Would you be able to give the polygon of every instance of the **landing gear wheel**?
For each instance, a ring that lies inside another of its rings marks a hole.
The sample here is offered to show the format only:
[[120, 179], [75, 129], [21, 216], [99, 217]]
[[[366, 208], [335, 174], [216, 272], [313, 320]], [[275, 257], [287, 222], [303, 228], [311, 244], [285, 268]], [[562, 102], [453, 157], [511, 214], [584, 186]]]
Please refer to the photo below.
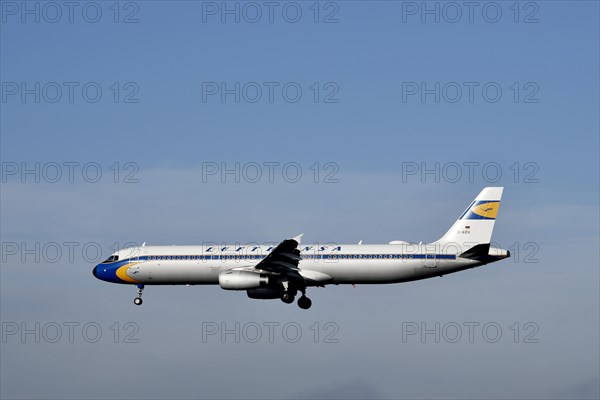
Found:
[[295, 296], [287, 291], [282, 293], [281, 298], [282, 301], [287, 304], [290, 304], [294, 302]]
[[139, 306], [140, 305], [143, 303], [142, 299], [142, 295], [144, 287], [144, 285], [143, 284], [139, 284], [137, 285], [138, 291], [138, 298], [137, 296], [134, 300], [134, 304]]
[[297, 303], [300, 308], [303, 309], [308, 309], [311, 307], [312, 303], [312, 302], [309, 298], [304, 295], [299, 298]]

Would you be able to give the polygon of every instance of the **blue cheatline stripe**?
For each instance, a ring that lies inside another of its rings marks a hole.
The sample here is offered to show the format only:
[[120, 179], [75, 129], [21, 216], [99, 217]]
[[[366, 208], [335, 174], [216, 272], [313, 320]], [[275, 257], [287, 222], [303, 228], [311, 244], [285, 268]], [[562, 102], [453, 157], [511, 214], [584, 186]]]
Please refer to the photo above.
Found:
[[[147, 256], [135, 257], [111, 263], [103, 263], [112, 268], [120, 266], [130, 262], [143, 261], [184, 261], [207, 260], [262, 260], [266, 256], [252, 255], [248, 256], [230, 255], [207, 255], [177, 256], [172, 255], [168, 256]], [[308, 255], [302, 256], [302, 259], [336, 259], [343, 260], [380, 259], [382, 260], [395, 259], [456, 259], [457, 255], [437, 254], [345, 254], [341, 255], [329, 254], [322, 254], [320, 255]]]
[[472, 212], [463, 219], [465, 220], [494, 220], [497, 218], [492, 218], [479, 215]]

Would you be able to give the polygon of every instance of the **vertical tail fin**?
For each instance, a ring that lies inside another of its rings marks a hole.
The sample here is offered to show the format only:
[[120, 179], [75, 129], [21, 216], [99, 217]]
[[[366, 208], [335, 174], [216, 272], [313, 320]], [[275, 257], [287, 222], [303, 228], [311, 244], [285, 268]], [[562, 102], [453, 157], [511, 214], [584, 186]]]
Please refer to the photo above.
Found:
[[503, 191], [503, 187], [485, 187], [479, 194], [442, 238], [437, 241], [439, 243], [455, 243], [465, 251], [473, 247], [478, 244], [489, 244], [491, 241], [492, 234], [500, 203]]

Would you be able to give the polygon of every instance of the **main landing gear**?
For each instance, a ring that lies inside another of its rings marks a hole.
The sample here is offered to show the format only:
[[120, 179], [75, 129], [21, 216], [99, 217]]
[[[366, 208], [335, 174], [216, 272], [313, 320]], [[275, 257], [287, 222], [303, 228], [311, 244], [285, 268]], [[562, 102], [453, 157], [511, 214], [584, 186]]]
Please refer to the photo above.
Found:
[[281, 296], [281, 299], [284, 303], [289, 304], [293, 303], [295, 299], [295, 294], [289, 291], [284, 291]]
[[[295, 296], [297, 292], [296, 290], [286, 290], [281, 294], [281, 299], [284, 303], [289, 304], [293, 303], [295, 299]], [[308, 309], [312, 306], [312, 301], [307, 297], [304, 289], [302, 291], [302, 295], [297, 302], [298, 306], [302, 309]]]
[[297, 305], [302, 309], [308, 309], [311, 307], [312, 303], [312, 302], [309, 298], [304, 295], [302, 295], [298, 300]]
[[139, 306], [140, 305], [143, 303], [142, 297], [141, 297], [143, 292], [144, 286], [143, 284], [139, 284], [137, 285], [138, 291], [138, 298], [137, 296], [134, 300], [134, 304]]

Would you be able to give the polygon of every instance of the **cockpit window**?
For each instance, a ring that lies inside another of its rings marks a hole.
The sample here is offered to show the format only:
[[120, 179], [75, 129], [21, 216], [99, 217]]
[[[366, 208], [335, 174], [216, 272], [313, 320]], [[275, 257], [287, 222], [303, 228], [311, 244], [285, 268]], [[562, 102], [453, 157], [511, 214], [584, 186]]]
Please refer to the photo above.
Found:
[[113, 255], [111, 256], [106, 260], [102, 263], [110, 263], [118, 261], [119, 258], [118, 255]]

